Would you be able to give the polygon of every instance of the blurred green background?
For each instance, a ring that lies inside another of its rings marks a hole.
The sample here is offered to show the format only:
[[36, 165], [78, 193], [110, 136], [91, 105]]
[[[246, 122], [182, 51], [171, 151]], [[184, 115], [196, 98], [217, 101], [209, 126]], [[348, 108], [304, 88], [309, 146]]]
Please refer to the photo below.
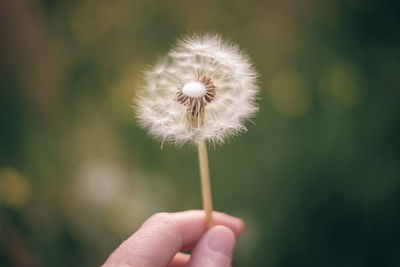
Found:
[[234, 40], [250, 54], [260, 75], [260, 111], [246, 134], [221, 147], [209, 150], [214, 208], [244, 218], [247, 227], [236, 248], [234, 266], [400, 266], [400, 48], [399, 1], [358, 0], [176, 1], [85, 0], [81, 1], [23, 1], [3, 0], [0, 5], [0, 266], [99, 266], [121, 241], [134, 232], [147, 217], [158, 211], [176, 211], [201, 208], [200, 190], [196, 150], [189, 147], [178, 149], [170, 145], [160, 151], [160, 143], [151, 139], [135, 122], [131, 106], [141, 67], [164, 53], [186, 32], [217, 32]]

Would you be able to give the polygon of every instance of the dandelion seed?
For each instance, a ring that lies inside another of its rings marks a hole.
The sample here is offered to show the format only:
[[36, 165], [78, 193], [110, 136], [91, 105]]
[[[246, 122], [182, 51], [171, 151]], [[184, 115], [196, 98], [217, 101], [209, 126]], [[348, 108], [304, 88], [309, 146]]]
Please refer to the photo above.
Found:
[[216, 144], [222, 144], [230, 137], [238, 134], [247, 130], [244, 124], [245, 120], [253, 116], [258, 109], [255, 103], [255, 99], [258, 89], [256, 81], [257, 75], [248, 57], [235, 44], [222, 40], [220, 36], [211, 34], [189, 36], [177, 42], [176, 46], [163, 58], [154, 65], [148, 68], [144, 75], [144, 85], [138, 93], [136, 104], [136, 113], [140, 123], [151, 135], [162, 140], [161, 147], [166, 143], [173, 143], [178, 144], [193, 143], [198, 145], [203, 194], [203, 203], [207, 218], [207, 226], [211, 227], [211, 216], [212, 206], [206, 145], [206, 141]]

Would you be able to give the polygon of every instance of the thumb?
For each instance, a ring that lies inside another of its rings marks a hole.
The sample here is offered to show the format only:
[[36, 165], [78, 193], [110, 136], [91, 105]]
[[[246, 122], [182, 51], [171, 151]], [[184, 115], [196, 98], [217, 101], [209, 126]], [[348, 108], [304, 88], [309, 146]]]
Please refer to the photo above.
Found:
[[188, 267], [200, 267], [204, 266], [213, 267], [227, 267], [231, 266], [231, 259], [233, 250], [235, 243], [235, 236], [233, 232], [228, 228], [224, 226], [220, 225], [219, 226], [215, 226], [206, 232], [203, 236], [198, 242], [192, 252], [191, 259], [189, 263]]

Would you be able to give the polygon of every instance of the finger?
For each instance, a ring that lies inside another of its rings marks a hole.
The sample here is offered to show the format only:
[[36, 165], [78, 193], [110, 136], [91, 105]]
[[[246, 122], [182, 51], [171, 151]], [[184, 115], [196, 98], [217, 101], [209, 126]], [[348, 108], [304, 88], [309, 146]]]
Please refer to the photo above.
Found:
[[232, 254], [235, 243], [235, 236], [233, 232], [228, 228], [224, 226], [216, 226], [212, 228], [203, 236], [195, 247], [192, 254], [188, 267], [199, 267], [203, 266], [212, 267], [227, 267], [231, 266], [231, 262]]
[[[110, 256], [105, 265], [106, 266], [121, 265], [149, 267], [165, 266], [171, 261], [175, 254], [185, 248], [193, 246], [200, 238], [206, 230], [205, 225], [205, 215], [204, 211], [197, 210], [195, 211], [189, 211], [174, 213], [158, 213], [154, 215], [144, 223], [140, 229], [127, 240], [121, 244], [119, 248]], [[213, 212], [213, 219], [215, 225], [224, 225], [232, 230], [236, 235], [240, 234], [244, 226], [240, 219], [218, 212]]]
[[177, 253], [171, 261], [167, 266], [168, 267], [183, 267], [187, 266], [188, 263], [190, 259], [190, 255], [185, 253], [179, 253], [181, 252]]

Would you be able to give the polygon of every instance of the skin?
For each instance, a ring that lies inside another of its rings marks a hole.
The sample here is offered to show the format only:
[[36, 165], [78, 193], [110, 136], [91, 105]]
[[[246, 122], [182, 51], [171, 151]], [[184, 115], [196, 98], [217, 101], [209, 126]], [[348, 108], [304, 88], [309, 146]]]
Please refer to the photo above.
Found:
[[[241, 233], [244, 227], [243, 221], [241, 219], [225, 214], [217, 212], [213, 212], [213, 220], [214, 226], [207, 231], [205, 224], [205, 216], [204, 211], [198, 210], [193, 210], [175, 213], [158, 213], [150, 217], [140, 228], [140, 229], [120, 245], [109, 257], [103, 266], [108, 267], [121, 266], [128, 267], [132, 266], [147, 267], [197, 267], [201, 266], [214, 267], [227, 267], [231, 266], [232, 254], [236, 239]], [[191, 255], [181, 252], [189, 249], [193, 250]]]

